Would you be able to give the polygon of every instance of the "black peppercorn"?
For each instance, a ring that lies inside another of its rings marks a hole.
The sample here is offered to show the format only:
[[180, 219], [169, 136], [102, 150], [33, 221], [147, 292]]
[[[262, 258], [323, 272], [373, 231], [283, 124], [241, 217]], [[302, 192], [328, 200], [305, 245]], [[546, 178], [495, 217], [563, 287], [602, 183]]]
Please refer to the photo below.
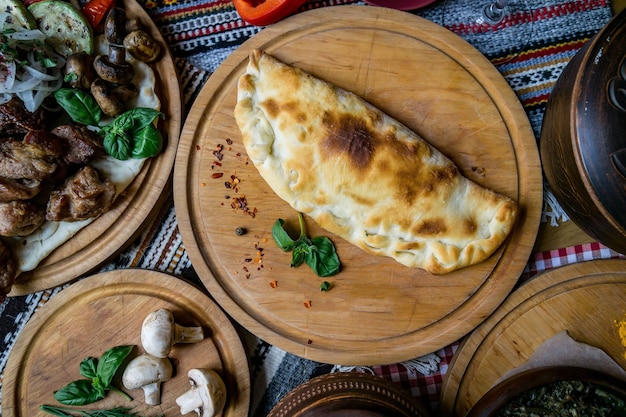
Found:
[[242, 227], [239, 227], [235, 229], [235, 232], [237, 236], [241, 236], [246, 234], [247, 232], [247, 230], [246, 229]]

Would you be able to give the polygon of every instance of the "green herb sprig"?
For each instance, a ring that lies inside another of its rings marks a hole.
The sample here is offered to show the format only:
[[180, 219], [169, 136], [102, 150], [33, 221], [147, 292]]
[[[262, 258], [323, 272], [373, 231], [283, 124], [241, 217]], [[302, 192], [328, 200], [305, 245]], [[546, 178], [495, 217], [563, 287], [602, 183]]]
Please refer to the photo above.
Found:
[[140, 414], [131, 411], [133, 408], [121, 407], [117, 407], [109, 409], [97, 410], [83, 410], [45, 405], [41, 405], [40, 410], [59, 417], [73, 417], [77, 416], [88, 417], [140, 417]]
[[[103, 142], [105, 152], [109, 155], [120, 160], [148, 158], [155, 156], [161, 152], [163, 145], [163, 138], [160, 132], [153, 123], [156, 118], [165, 116], [164, 114], [151, 108], [138, 107], [129, 110], [115, 117], [111, 123], [100, 128], [98, 133], [104, 137]], [[80, 123], [99, 128], [103, 114], [97, 103], [89, 93], [81, 90], [69, 88], [61, 88], [55, 92], [54, 96], [58, 103], [67, 113], [74, 122]]]
[[101, 130], [101, 134], [104, 134], [104, 149], [110, 155], [121, 160], [125, 160], [131, 157], [137, 159], [155, 156], [162, 150], [163, 140], [160, 131], [154, 126], [153, 121], [158, 117], [162, 117], [164, 114], [149, 108], [133, 108], [121, 114], [115, 118], [111, 124], [104, 126]]
[[57, 102], [67, 113], [74, 122], [92, 126], [98, 126], [102, 117], [102, 111], [93, 97], [86, 92], [81, 90], [70, 88], [61, 88], [54, 92], [54, 96]]
[[273, 226], [272, 231], [272, 236], [279, 247], [284, 251], [292, 251], [292, 256], [291, 267], [297, 267], [305, 262], [319, 277], [325, 277], [337, 274], [340, 270], [341, 264], [332, 241], [324, 236], [315, 237], [311, 239], [307, 235], [306, 228], [302, 214], [298, 212], [300, 228], [300, 235], [298, 239], [294, 241], [288, 234], [283, 227], [284, 223], [284, 219], [278, 219]]
[[62, 404], [67, 405], [79, 406], [89, 404], [104, 398], [107, 390], [114, 391], [129, 401], [132, 399], [129, 395], [112, 385], [112, 381], [120, 366], [133, 349], [132, 345], [112, 347], [105, 352], [99, 360], [93, 357], [89, 357], [83, 360], [80, 365], [80, 374], [87, 379], [82, 379], [74, 381], [54, 393], [54, 398]]

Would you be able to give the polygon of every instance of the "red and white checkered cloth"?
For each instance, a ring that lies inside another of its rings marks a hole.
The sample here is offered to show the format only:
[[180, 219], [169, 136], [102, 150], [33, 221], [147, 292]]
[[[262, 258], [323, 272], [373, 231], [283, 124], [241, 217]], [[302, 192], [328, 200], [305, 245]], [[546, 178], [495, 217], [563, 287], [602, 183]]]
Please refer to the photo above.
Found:
[[[459, 341], [434, 353], [442, 360], [439, 364], [439, 370], [429, 375], [413, 372], [402, 364], [378, 366], [372, 368], [376, 374], [397, 384], [408, 391], [428, 409], [437, 411], [439, 404], [440, 389], [452, 358], [459, 346]], [[520, 278], [520, 285], [544, 271], [571, 264], [600, 259], [626, 259], [626, 255], [616, 252], [597, 242], [593, 242], [564, 248], [537, 253], [532, 255], [529, 262]]]

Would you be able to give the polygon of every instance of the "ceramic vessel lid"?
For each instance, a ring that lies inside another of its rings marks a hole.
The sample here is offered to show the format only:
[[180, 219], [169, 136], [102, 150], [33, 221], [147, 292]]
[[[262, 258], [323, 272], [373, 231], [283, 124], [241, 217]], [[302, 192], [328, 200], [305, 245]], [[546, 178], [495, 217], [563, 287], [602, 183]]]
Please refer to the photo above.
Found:
[[582, 62], [574, 87], [579, 92], [575, 94], [573, 103], [575, 114], [575, 138], [578, 142], [578, 148], [581, 167], [586, 173], [602, 205], [617, 222], [626, 228], [626, 194], [624, 190], [626, 186], [626, 11], [623, 11], [607, 24], [588, 44], [582, 57]]

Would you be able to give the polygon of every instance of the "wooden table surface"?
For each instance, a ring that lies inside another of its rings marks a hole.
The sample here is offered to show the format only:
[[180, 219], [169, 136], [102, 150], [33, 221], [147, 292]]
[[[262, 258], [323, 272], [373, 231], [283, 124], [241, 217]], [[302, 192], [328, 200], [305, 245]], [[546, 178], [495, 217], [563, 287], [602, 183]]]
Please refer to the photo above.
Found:
[[563, 248], [585, 243], [593, 242], [596, 240], [589, 236], [572, 221], [562, 222], [556, 228], [548, 223], [542, 223], [539, 229], [537, 238], [533, 249], [533, 253], [541, 252]]

